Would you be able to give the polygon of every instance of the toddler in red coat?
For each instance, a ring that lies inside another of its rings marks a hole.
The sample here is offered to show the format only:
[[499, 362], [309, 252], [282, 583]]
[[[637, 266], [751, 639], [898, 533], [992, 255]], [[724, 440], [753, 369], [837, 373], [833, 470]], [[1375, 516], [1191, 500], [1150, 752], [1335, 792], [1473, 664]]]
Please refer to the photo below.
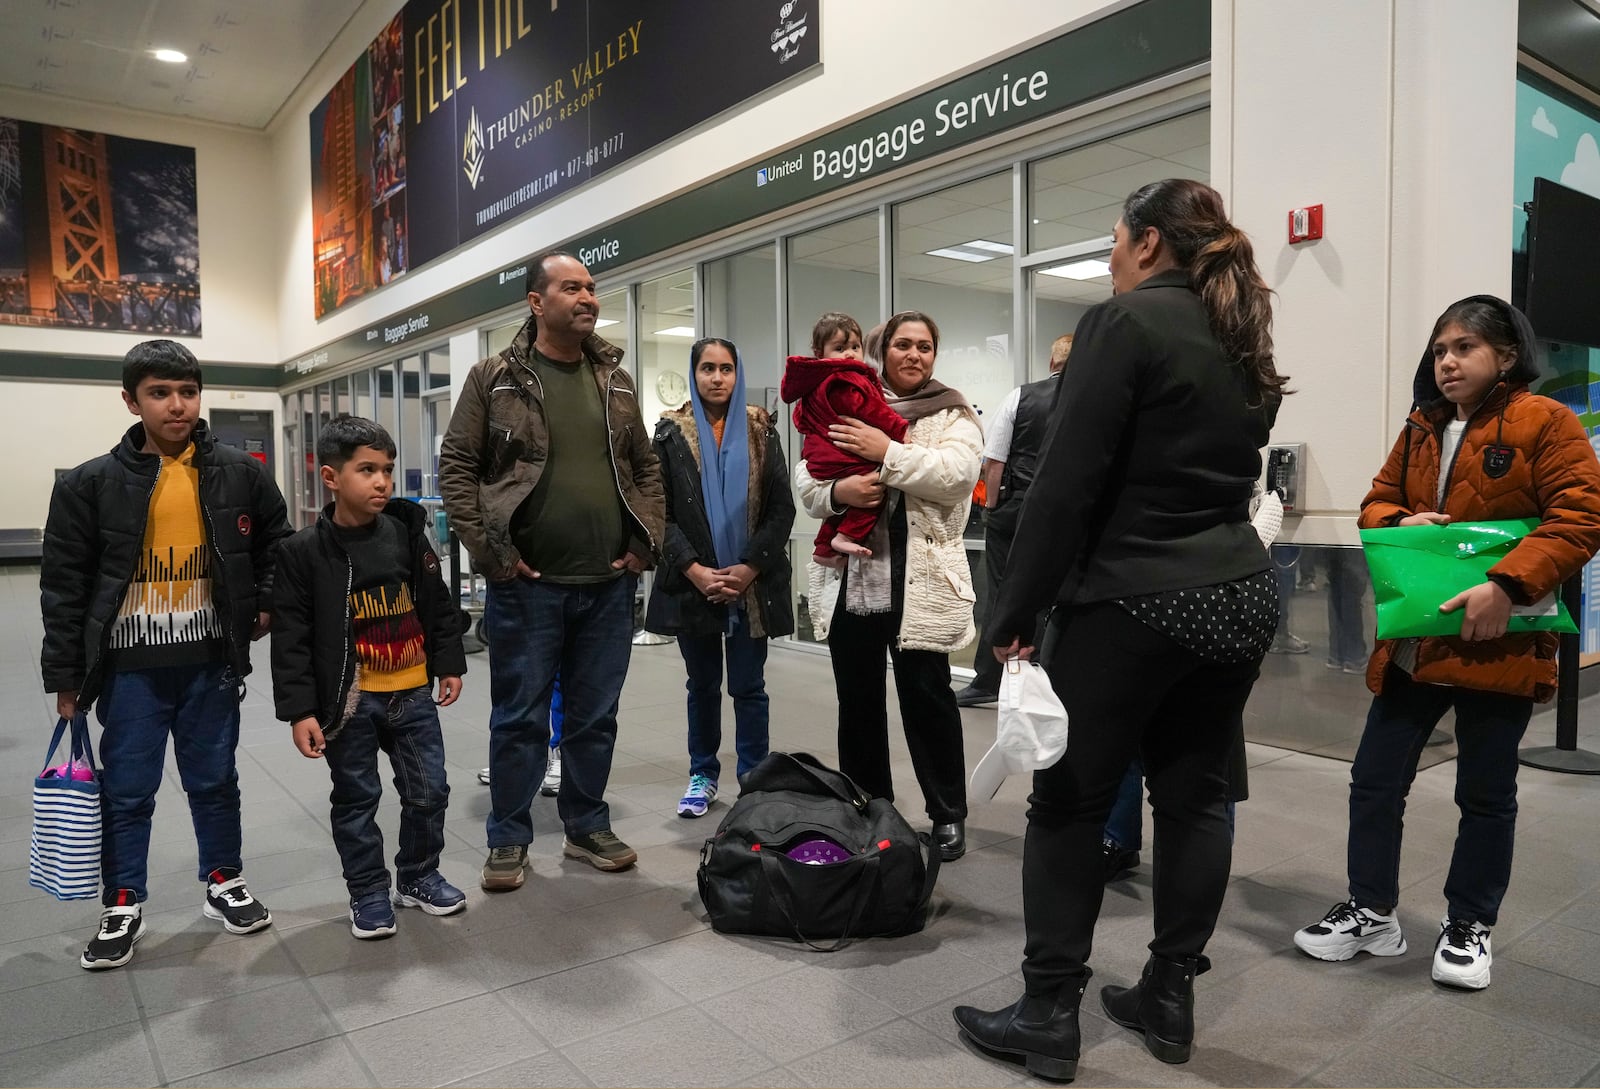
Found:
[[[795, 403], [794, 424], [804, 437], [802, 455], [813, 479], [830, 481], [876, 471], [880, 466], [842, 451], [828, 439], [828, 427], [848, 417], [881, 429], [894, 441], [903, 441], [909, 424], [886, 401], [878, 372], [863, 360], [862, 331], [855, 319], [839, 312], [824, 313], [813, 329], [811, 346], [815, 357], [789, 356], [781, 387], [784, 402]], [[848, 555], [871, 555], [863, 542], [871, 532], [881, 512], [873, 509], [850, 508], [824, 521], [816, 537], [813, 558], [825, 566], [842, 567]]]

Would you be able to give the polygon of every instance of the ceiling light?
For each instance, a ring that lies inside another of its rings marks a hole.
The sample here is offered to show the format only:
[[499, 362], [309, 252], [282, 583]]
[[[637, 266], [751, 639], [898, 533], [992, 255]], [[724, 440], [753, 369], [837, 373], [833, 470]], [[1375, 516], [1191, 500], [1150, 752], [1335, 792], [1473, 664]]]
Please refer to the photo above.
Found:
[[159, 48], [150, 50], [151, 55], [157, 60], [168, 63], [179, 64], [187, 62], [188, 58], [186, 54], [180, 51], [166, 48]]
[[1064, 265], [1038, 270], [1041, 274], [1077, 280], [1090, 280], [1108, 275], [1111, 269], [1107, 261], [1099, 259], [1088, 259]]
[[1008, 244], [982, 239], [977, 239], [948, 247], [926, 251], [927, 255], [947, 258], [962, 261], [976, 263], [994, 260], [998, 256], [1010, 256], [1014, 249]]
[[597, 329], [619, 324], [619, 319], [611, 319], [597, 318], [594, 327]]
[[679, 325], [661, 329], [655, 331], [655, 335], [666, 336], [692, 338], [696, 336], [696, 332], [693, 327]]
[[925, 251], [926, 255], [947, 258], [967, 262], [979, 263], [993, 260], [994, 256], [953, 248], [944, 248], [929, 251]]

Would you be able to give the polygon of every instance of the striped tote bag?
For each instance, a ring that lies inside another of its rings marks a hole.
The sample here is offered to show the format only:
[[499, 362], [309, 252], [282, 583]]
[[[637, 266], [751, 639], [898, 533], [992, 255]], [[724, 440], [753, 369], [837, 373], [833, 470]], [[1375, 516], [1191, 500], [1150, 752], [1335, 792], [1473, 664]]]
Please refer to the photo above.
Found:
[[[99, 774], [94, 762], [86, 717], [80, 713], [71, 720], [60, 719], [54, 732], [43, 770], [36, 776], [33, 793], [33, 826], [29, 859], [29, 884], [61, 900], [96, 899], [99, 889], [102, 826]], [[56, 752], [70, 728], [70, 755], [65, 763], [52, 766]]]

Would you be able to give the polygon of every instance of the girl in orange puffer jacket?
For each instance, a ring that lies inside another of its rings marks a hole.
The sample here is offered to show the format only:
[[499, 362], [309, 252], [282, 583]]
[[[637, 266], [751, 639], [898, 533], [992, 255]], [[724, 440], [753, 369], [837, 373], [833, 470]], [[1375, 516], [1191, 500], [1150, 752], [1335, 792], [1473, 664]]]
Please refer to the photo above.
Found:
[[1346, 960], [1360, 952], [1392, 957], [1407, 950], [1395, 912], [1404, 805], [1425, 741], [1446, 711], [1456, 712], [1458, 833], [1444, 891], [1448, 906], [1435, 947], [1431, 977], [1441, 984], [1479, 990], [1490, 982], [1490, 934], [1511, 875], [1519, 745], [1535, 703], [1555, 694], [1557, 637], [1550, 633], [1506, 634], [1513, 605], [1530, 605], [1556, 592], [1600, 550], [1600, 467], [1580, 420], [1561, 403], [1528, 392], [1539, 350], [1530, 323], [1520, 311], [1493, 296], [1474, 296], [1451, 305], [1438, 320], [1416, 375], [1416, 406], [1361, 508], [1360, 527], [1537, 518], [1542, 522], [1489, 571], [1486, 581], [1441, 604], [1441, 612], [1463, 611], [1462, 636], [1379, 641], [1366, 677], [1375, 695], [1352, 769], [1348, 866], [1350, 899], [1294, 935], [1299, 949], [1322, 960]]

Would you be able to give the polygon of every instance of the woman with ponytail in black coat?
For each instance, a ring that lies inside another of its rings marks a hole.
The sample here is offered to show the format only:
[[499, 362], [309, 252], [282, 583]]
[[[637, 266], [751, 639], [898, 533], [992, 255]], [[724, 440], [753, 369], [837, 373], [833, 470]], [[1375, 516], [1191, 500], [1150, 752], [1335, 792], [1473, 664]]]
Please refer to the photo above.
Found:
[[1102, 828], [1130, 759], [1142, 755], [1155, 816], [1154, 937], [1144, 975], [1130, 987], [1104, 987], [1101, 1001], [1112, 1020], [1141, 1034], [1151, 1052], [1168, 1063], [1188, 1060], [1193, 1042], [1193, 985], [1226, 890], [1232, 854], [1226, 803], [1236, 728], [1276, 626], [1278, 599], [1269, 558], [1248, 518], [1252, 491], [1286, 382], [1273, 366], [1270, 296], [1245, 235], [1227, 220], [1219, 194], [1200, 182], [1169, 178], [1130, 194], [1115, 228], [1110, 265], [1115, 295], [1081, 318], [1033, 486], [1021, 513], [1002, 594], [995, 604], [989, 635], [997, 656], [1025, 655], [1040, 603], [1053, 603], [1041, 660], [1068, 712], [1072, 737], [1059, 763], [1034, 775], [1023, 864], [1025, 993], [1014, 1005], [994, 1012], [959, 1006], [953, 1013], [965, 1034], [982, 1048], [1021, 1060], [1031, 1073], [1060, 1080], [1074, 1077], [1079, 1053], [1078, 1006], [1090, 975], [1087, 963], [1104, 887], [1099, 875]]

